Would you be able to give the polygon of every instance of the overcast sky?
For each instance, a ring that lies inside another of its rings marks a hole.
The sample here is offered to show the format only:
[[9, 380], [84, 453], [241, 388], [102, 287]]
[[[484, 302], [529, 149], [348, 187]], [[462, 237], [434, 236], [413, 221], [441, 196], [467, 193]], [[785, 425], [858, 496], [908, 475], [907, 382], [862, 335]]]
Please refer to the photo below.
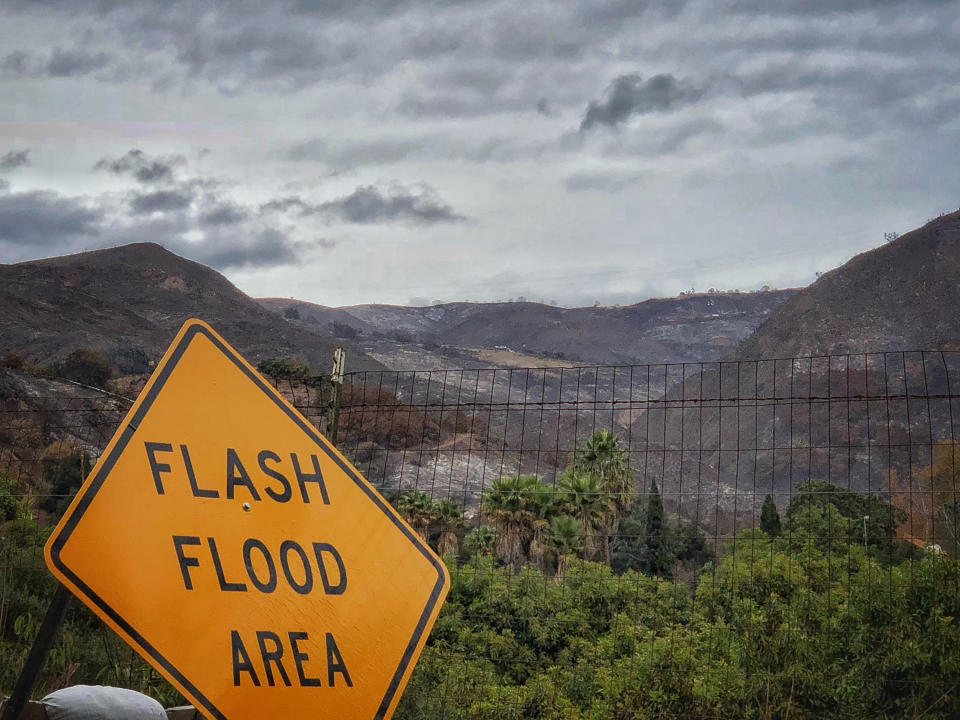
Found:
[[0, 4], [0, 263], [149, 240], [219, 269], [249, 295], [295, 297], [329, 305], [525, 298], [571, 304], [631, 302], [690, 289], [798, 286], [882, 241], [884, 232], [905, 231], [960, 205], [960, 9], [957, 2], [873, 0], [681, 0], [660, 4], [631, 0], [549, 2], [545, 0], [207, 0], [3, 0]]

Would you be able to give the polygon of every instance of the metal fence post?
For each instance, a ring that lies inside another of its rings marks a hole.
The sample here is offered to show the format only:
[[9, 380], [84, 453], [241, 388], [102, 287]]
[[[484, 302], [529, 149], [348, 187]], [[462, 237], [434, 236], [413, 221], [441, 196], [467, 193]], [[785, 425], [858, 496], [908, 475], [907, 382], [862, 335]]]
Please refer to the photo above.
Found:
[[334, 353], [334, 363], [331, 375], [331, 395], [329, 405], [327, 428], [327, 439], [335, 446], [337, 442], [338, 425], [343, 379], [345, 368], [345, 353], [343, 349], [338, 347]]

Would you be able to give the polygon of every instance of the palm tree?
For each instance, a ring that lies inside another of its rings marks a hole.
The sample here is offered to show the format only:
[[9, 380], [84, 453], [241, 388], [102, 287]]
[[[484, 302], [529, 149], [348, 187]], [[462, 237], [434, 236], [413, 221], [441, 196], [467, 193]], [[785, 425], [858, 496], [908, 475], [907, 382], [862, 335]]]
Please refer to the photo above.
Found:
[[429, 527], [436, 518], [436, 510], [434, 502], [426, 492], [415, 490], [408, 490], [401, 495], [397, 508], [400, 513], [423, 540], [426, 541]]
[[581, 474], [593, 474], [598, 477], [603, 488], [612, 497], [618, 513], [623, 512], [633, 503], [633, 475], [629, 463], [629, 452], [621, 447], [619, 439], [608, 430], [600, 430], [593, 433], [578, 450], [574, 462], [574, 469]]
[[580, 525], [576, 519], [568, 515], [560, 515], [551, 520], [546, 537], [547, 544], [557, 557], [557, 569], [555, 577], [559, 582], [564, 578], [569, 557], [574, 556], [581, 551], [583, 544], [583, 538], [580, 531]]
[[[602, 487], [598, 476], [591, 474], [580, 475], [575, 472], [567, 471], [559, 477], [559, 486], [563, 494], [563, 509], [580, 523], [580, 530], [583, 537], [583, 559], [594, 559], [598, 554], [605, 555], [603, 547], [601, 546], [599, 533], [605, 533], [608, 519], [612, 510], [612, 501]], [[605, 540], [602, 545], [606, 546]]]
[[493, 528], [488, 525], [480, 525], [467, 533], [464, 539], [464, 546], [467, 553], [472, 556], [477, 554], [484, 555], [489, 555], [493, 549], [496, 539], [496, 533]]
[[[633, 503], [633, 474], [629, 464], [629, 453], [620, 446], [619, 439], [608, 430], [600, 430], [595, 432], [581, 445], [576, 454], [573, 465], [573, 470], [579, 474], [596, 476], [602, 489], [608, 496], [610, 510], [603, 524], [606, 537], [611, 536], [619, 518]], [[600, 548], [605, 562], [609, 563], [610, 557], [609, 544], [605, 539]]]
[[529, 547], [529, 558], [541, 571], [546, 571], [549, 563], [549, 552], [550, 548], [547, 538], [551, 522], [561, 510], [562, 495], [556, 486], [538, 481], [536, 485], [531, 488], [531, 508], [534, 514], [532, 529], [532, 535]]
[[435, 503], [434, 508], [435, 515], [440, 527], [440, 534], [437, 544], [437, 552], [442, 556], [456, 556], [458, 552], [458, 539], [456, 530], [463, 526], [463, 512], [460, 504], [450, 498], [445, 498]]
[[507, 564], [515, 564], [523, 560], [525, 543], [531, 539], [535, 515], [532, 502], [534, 487], [539, 484], [539, 479], [530, 476], [496, 478], [483, 496], [483, 509], [493, 523], [497, 536], [495, 542], [495, 552], [498, 559]]

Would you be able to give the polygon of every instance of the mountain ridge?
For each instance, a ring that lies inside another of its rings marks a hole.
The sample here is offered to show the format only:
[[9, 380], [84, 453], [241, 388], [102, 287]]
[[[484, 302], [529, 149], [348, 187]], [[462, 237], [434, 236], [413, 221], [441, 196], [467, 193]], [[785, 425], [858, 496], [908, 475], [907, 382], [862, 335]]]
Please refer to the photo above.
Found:
[[940, 216], [880, 247], [860, 253], [843, 265], [824, 274], [811, 285], [795, 294], [772, 313], [751, 336], [740, 343], [733, 355], [739, 359], [767, 359], [775, 357], [799, 357], [886, 351], [960, 349], [960, 324], [956, 310], [960, 305], [960, 210]]
[[528, 362], [537, 359], [599, 365], [710, 360], [731, 349], [754, 330], [768, 314], [798, 290], [790, 289], [748, 293], [707, 293], [645, 300], [631, 305], [570, 308], [521, 301], [502, 303], [450, 303], [416, 307], [378, 304], [331, 307], [294, 299], [259, 298], [260, 304], [276, 313], [290, 315], [293, 321], [353, 340], [373, 354], [390, 352], [382, 346], [388, 341], [419, 344], [432, 351], [441, 346], [453, 352], [496, 351], [514, 353]]
[[[214, 269], [175, 254], [154, 243], [135, 243], [122, 246], [0, 266], [0, 353], [15, 353], [36, 364], [54, 363], [79, 347], [90, 347], [103, 353], [123, 373], [148, 373], [183, 322], [192, 317], [202, 317], [252, 361], [275, 356], [304, 357], [312, 366], [325, 367], [331, 363], [334, 347], [340, 343], [279, 321]], [[355, 368], [382, 369], [380, 364], [354, 347], [350, 354]]]

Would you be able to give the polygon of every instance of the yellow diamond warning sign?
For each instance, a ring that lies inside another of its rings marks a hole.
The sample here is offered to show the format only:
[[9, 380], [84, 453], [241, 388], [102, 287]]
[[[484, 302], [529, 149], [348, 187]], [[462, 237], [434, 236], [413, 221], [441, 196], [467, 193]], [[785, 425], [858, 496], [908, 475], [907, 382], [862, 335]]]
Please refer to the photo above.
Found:
[[182, 329], [46, 545], [47, 564], [55, 576], [211, 718], [269, 718], [273, 717], [388, 718], [393, 712], [448, 590], [446, 567], [349, 462], [206, 324], [192, 319]]

